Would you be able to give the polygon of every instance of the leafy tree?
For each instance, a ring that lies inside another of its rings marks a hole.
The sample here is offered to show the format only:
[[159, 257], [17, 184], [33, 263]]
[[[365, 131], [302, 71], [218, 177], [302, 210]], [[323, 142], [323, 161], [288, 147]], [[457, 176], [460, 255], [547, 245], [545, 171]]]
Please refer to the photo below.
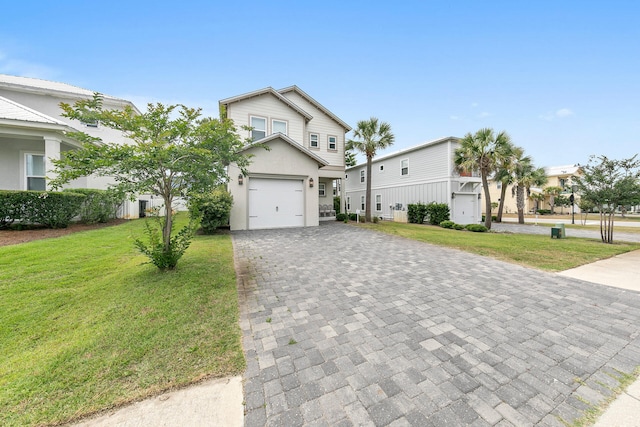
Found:
[[626, 205], [636, 205], [640, 203], [640, 160], [636, 160], [637, 155], [627, 159], [619, 160], [610, 159], [604, 155], [599, 157], [591, 156], [588, 164], [582, 167], [583, 175], [574, 178], [582, 200], [590, 202], [598, 209], [600, 216], [600, 223], [601, 239], [603, 243], [613, 243], [614, 214], [617, 208]]
[[545, 200], [545, 195], [541, 193], [531, 193], [529, 197], [533, 200], [535, 201], [535, 212], [537, 213], [538, 210], [541, 202]]
[[567, 196], [561, 194], [555, 197], [555, 206], [560, 206], [561, 208], [561, 214], [564, 214], [564, 207], [568, 207], [571, 205], [570, 198]]
[[240, 151], [244, 144], [231, 121], [201, 117], [201, 110], [178, 105], [149, 104], [146, 113], [138, 114], [130, 105], [121, 110], [103, 110], [102, 96], [96, 93], [92, 99], [76, 101], [73, 105], [60, 103], [64, 117], [85, 122], [98, 120], [103, 126], [121, 131], [133, 143], [122, 145], [104, 142], [83, 132], [71, 133], [71, 137], [83, 142], [82, 149], [66, 152], [60, 160], [55, 162], [57, 177], [51, 184], [56, 188], [78, 177], [91, 175], [112, 177], [115, 182], [112, 186], [130, 195], [144, 193], [162, 196], [165, 208], [165, 216], [159, 219], [160, 234], [147, 228], [150, 243], [149, 247], [138, 241], [135, 245], [161, 269], [173, 269], [192, 238], [194, 224], [190, 224], [172, 238], [173, 221], [172, 204], [175, 197], [209, 192], [226, 179], [226, 165], [234, 162], [244, 171], [249, 163], [249, 158]]
[[551, 210], [551, 214], [554, 214], [555, 200], [556, 196], [560, 195], [563, 191], [562, 187], [556, 186], [550, 186], [548, 187], [547, 187], [543, 190], [546, 195], [549, 196], [549, 202]]
[[581, 221], [582, 225], [586, 225], [588, 214], [595, 206], [593, 202], [589, 200], [584, 198], [580, 198], [577, 203], [579, 208], [581, 212]]
[[514, 186], [511, 191], [516, 194], [516, 203], [518, 214], [518, 222], [524, 225], [524, 216], [525, 192], [528, 198], [531, 194], [530, 189], [535, 186], [541, 186], [547, 182], [547, 178], [543, 168], [536, 168], [533, 164], [530, 156], [524, 156], [523, 150], [514, 162]]
[[502, 222], [502, 217], [504, 206], [506, 193], [508, 186], [513, 184], [516, 164], [517, 159], [523, 156], [524, 149], [516, 146], [510, 142], [505, 144], [497, 151], [496, 166], [496, 171], [493, 179], [497, 182], [501, 182], [501, 192], [496, 219], [496, 222]]
[[454, 157], [454, 162], [459, 172], [471, 172], [476, 169], [480, 172], [485, 198], [485, 227], [491, 229], [491, 202], [489, 190], [488, 179], [489, 175], [496, 170], [498, 153], [503, 150], [506, 145], [511, 143], [511, 139], [507, 133], [503, 131], [495, 135], [493, 129], [487, 128], [479, 129], [475, 134], [467, 133], [460, 142], [460, 146], [455, 150]]
[[354, 153], [350, 151], [345, 151], [345, 166], [347, 167], [351, 167], [356, 165], [357, 164], [356, 157]]
[[378, 118], [372, 117], [368, 120], [362, 120], [358, 122], [353, 132], [354, 139], [347, 142], [346, 150], [356, 150], [364, 154], [367, 160], [366, 171], [366, 191], [365, 198], [366, 204], [365, 217], [365, 221], [371, 222], [371, 177], [372, 159], [375, 155], [378, 149], [385, 149], [393, 144], [395, 137], [391, 130], [391, 126], [386, 122], [379, 122]]

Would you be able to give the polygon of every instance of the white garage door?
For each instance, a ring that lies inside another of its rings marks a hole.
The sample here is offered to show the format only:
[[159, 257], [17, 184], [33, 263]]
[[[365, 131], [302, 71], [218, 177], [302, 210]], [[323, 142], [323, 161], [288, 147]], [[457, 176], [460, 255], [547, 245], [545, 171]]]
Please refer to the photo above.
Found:
[[249, 229], [256, 229], [290, 227], [304, 226], [304, 211], [303, 180], [249, 178]]
[[465, 225], [479, 222], [476, 212], [477, 212], [477, 204], [478, 199], [476, 194], [466, 194], [456, 193], [453, 205], [452, 220], [456, 223]]

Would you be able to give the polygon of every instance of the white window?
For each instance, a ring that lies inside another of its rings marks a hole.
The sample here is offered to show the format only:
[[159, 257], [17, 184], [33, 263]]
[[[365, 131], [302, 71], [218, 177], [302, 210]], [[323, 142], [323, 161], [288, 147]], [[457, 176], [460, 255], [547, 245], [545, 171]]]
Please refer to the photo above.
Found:
[[360, 173], [360, 182], [363, 183], [365, 182], [365, 170], [361, 170]]
[[409, 160], [407, 159], [403, 159], [405, 160], [401, 160], [401, 175], [408, 175], [409, 171]]
[[328, 150], [337, 150], [337, 137], [333, 136], [328, 136]]
[[45, 170], [45, 160], [44, 155], [34, 154], [26, 154], [25, 156], [26, 188], [28, 190], [46, 191]]
[[251, 137], [253, 141], [261, 139], [265, 137], [267, 133], [267, 121], [265, 118], [252, 116], [250, 118], [250, 125], [252, 129], [251, 133]]
[[333, 196], [336, 197], [338, 193], [338, 181], [333, 181]]
[[319, 135], [314, 133], [311, 133], [309, 136], [309, 144], [310, 148], [319, 148]]
[[382, 211], [382, 198], [380, 194], [379, 194], [375, 196], [376, 202], [376, 211]]
[[318, 185], [319, 191], [319, 196], [321, 197], [325, 197], [325, 183], [319, 183], [319, 187]]
[[360, 198], [361, 210], [365, 211], [365, 197], [363, 194]]
[[351, 203], [350, 196], [348, 196], [347, 199], [347, 211], [350, 211], [351, 209]]
[[287, 123], [286, 121], [278, 120], [274, 120], [276, 119], [272, 120], [272, 133], [281, 133], [285, 135], [287, 135]]

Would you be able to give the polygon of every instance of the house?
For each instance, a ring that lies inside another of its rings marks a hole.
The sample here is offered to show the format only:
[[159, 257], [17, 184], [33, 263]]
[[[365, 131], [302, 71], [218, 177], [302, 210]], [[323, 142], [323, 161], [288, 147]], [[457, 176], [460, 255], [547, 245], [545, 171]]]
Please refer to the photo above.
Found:
[[[524, 214], [533, 213], [538, 209], [551, 209], [551, 196], [545, 193], [544, 189], [550, 187], [558, 187], [562, 188], [562, 196], [569, 197], [572, 192], [572, 178], [581, 174], [580, 166], [574, 165], [545, 167], [544, 169], [548, 180], [546, 184], [539, 188], [534, 187], [530, 189], [530, 194], [539, 194], [540, 200], [535, 200], [535, 197], [525, 197]], [[504, 213], [517, 213], [516, 197], [512, 185], [509, 185], [505, 194]], [[490, 180], [489, 185], [491, 201], [499, 204], [501, 195], [502, 183], [494, 180]], [[556, 213], [571, 213], [571, 207], [564, 209], [556, 205], [554, 209]], [[576, 213], [581, 212], [577, 206], [574, 207]], [[484, 194], [482, 207], [484, 213]], [[497, 207], [492, 213], [497, 213]]]
[[[372, 216], [388, 219], [401, 219], [409, 204], [422, 203], [445, 203], [449, 205], [451, 220], [460, 224], [481, 223], [480, 197], [481, 193], [481, 179], [476, 173], [462, 174], [456, 172], [453, 157], [455, 149], [459, 146], [459, 137], [445, 137], [386, 155], [374, 158], [372, 162], [371, 181], [371, 208]], [[366, 162], [347, 169], [345, 182], [346, 204], [347, 212], [365, 211], [366, 175]]]
[[253, 156], [246, 176], [234, 165], [229, 166], [230, 181], [228, 188], [234, 199], [230, 222], [231, 230], [239, 230], [307, 226], [318, 226], [320, 220], [336, 219], [325, 214], [325, 208], [333, 205], [333, 189], [337, 188], [345, 173], [345, 134], [352, 128], [296, 85], [278, 90], [269, 87], [219, 101], [222, 116], [233, 120], [242, 138], [252, 141], [244, 148], [245, 153]]
[[[108, 142], [127, 144], [127, 139], [118, 131], [103, 127], [98, 122], [80, 123], [60, 116], [62, 111], [58, 105], [62, 102], [73, 104], [77, 100], [91, 98], [95, 92], [67, 84], [37, 79], [0, 74], [0, 190], [49, 190], [47, 178], [53, 178], [53, 166], [52, 159], [58, 159], [65, 151], [77, 149], [81, 146], [79, 142], [67, 136], [68, 132], [82, 131]], [[110, 178], [90, 176], [73, 181], [68, 188], [88, 188], [105, 189], [110, 182]], [[136, 108], [131, 102], [104, 94], [104, 108], [122, 108], [126, 105]], [[128, 202], [123, 205], [121, 217], [138, 217], [138, 204]]]

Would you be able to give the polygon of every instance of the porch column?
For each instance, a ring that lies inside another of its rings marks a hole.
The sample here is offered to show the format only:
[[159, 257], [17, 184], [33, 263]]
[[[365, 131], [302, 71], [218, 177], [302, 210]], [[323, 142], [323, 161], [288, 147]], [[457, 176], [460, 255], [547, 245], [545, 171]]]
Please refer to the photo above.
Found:
[[57, 174], [53, 173], [54, 165], [51, 159], [60, 160], [60, 148], [61, 140], [57, 138], [51, 137], [44, 137], [45, 145], [45, 156], [44, 156], [46, 176], [46, 186], [47, 190], [52, 190], [49, 181], [57, 177]]

